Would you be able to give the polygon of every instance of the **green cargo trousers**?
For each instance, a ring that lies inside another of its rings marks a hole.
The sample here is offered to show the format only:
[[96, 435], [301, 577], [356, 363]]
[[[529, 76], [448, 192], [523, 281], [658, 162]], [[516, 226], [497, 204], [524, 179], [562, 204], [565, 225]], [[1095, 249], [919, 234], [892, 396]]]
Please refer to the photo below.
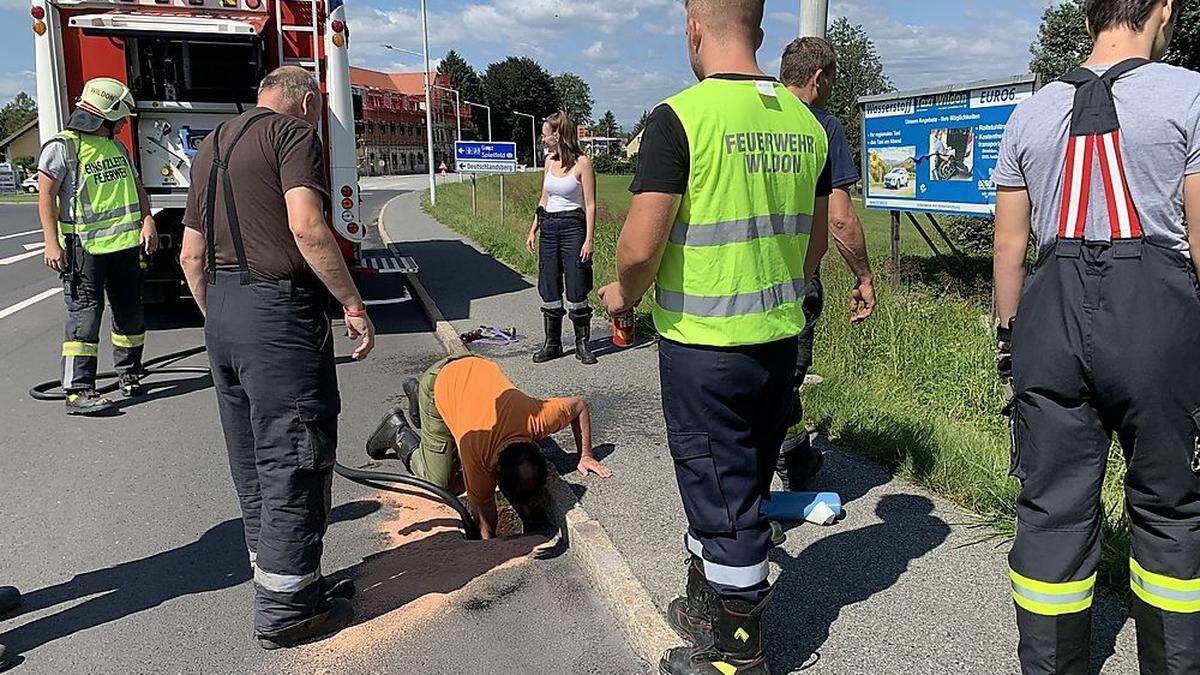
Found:
[[453, 436], [438, 412], [434, 396], [435, 384], [439, 373], [447, 364], [461, 357], [447, 357], [435, 363], [423, 373], [419, 380], [419, 402], [421, 423], [420, 436], [420, 445], [410, 458], [410, 468], [415, 475], [457, 494], [465, 489], [462, 473], [461, 462]]

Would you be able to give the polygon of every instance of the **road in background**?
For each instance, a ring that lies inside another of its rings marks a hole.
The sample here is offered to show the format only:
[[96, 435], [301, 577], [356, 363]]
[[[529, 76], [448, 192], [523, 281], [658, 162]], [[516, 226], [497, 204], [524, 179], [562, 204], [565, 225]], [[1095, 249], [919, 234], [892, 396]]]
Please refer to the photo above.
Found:
[[[543, 540], [529, 538], [467, 543], [456, 530], [453, 512], [419, 495], [392, 496], [335, 478], [332, 521], [323, 561], [324, 573], [358, 579], [358, 625], [331, 640], [295, 650], [263, 652], [251, 638], [251, 583], [242, 530], [209, 378], [155, 378], [149, 395], [135, 404], [122, 403], [115, 417], [95, 419], [65, 418], [60, 403], [35, 402], [25, 392], [36, 382], [57, 376], [64, 310], [58, 297], [41, 301], [0, 320], [0, 412], [5, 434], [0, 470], [0, 584], [16, 584], [27, 594], [24, 608], [0, 618], [0, 642], [24, 657], [14, 673], [306, 673], [311, 672], [540, 673], [638, 673], [644, 668], [633, 661], [608, 613], [585, 585], [572, 553], [534, 563], [526, 555]], [[353, 343], [337, 339], [343, 408], [339, 457], [350, 466], [369, 466], [362, 446], [383, 415], [400, 397], [400, 383], [444, 354], [414, 302], [371, 310], [382, 331], [376, 351], [362, 364], [347, 359]], [[150, 311], [149, 357], [202, 343], [199, 314], [181, 310], [169, 315]], [[38, 258], [0, 267], [0, 308], [59, 283]], [[0, 207], [0, 236], [29, 230], [30, 207]], [[363, 214], [372, 221], [392, 192], [365, 192]], [[102, 332], [101, 369], [111, 366], [107, 324]], [[0, 251], [11, 251], [10, 239], [0, 239]]]

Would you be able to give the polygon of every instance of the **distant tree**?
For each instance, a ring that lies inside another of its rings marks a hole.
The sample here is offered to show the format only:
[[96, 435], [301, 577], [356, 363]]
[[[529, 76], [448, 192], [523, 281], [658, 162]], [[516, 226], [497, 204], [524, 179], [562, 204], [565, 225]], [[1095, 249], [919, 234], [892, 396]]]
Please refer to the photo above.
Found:
[[605, 112], [601, 119], [592, 126], [591, 131], [593, 135], [612, 138], [617, 136], [620, 131], [620, 127], [613, 112], [610, 110]]
[[[1045, 82], [1056, 79], [1083, 62], [1089, 55], [1093, 45], [1093, 40], [1087, 31], [1083, 0], [1067, 0], [1060, 4], [1049, 7], [1044, 11], [1038, 35], [1031, 47], [1032, 58], [1029, 69]], [[1200, 70], [1200, 6], [1195, 3], [1185, 3], [1178, 19], [1171, 47], [1164, 60], [1168, 63], [1194, 70]]]
[[848, 140], [855, 157], [861, 157], [861, 114], [857, 101], [859, 97], [894, 91], [893, 83], [887, 76], [873, 41], [861, 25], [852, 24], [844, 17], [840, 17], [829, 27], [828, 36], [834, 47], [838, 58], [838, 76], [833, 95], [827, 107], [830, 112], [837, 116], [844, 126]]
[[587, 125], [592, 122], [593, 109], [594, 101], [591, 94], [590, 85], [580, 76], [570, 72], [566, 72], [554, 77], [554, 86], [560, 100], [562, 109], [567, 112], [573, 123]]
[[[560, 102], [553, 79], [541, 65], [527, 57], [510, 57], [505, 60], [490, 64], [481, 81], [483, 93], [487, 104], [492, 106], [496, 140], [511, 140], [516, 141], [521, 158], [530, 157], [540, 134], [537, 124], [546, 117], [560, 109]], [[530, 138], [528, 118], [512, 115], [513, 111], [535, 115], [535, 138]]]
[[649, 111], [643, 111], [643, 112], [631, 131], [631, 138], [635, 137], [645, 129], [649, 116]]
[[[451, 88], [460, 92], [462, 100], [482, 103], [482, 88], [479, 76], [464, 58], [457, 51], [451, 50], [443, 58], [438, 68], [438, 73], [449, 78]], [[487, 130], [487, 116], [485, 110], [477, 107], [471, 107], [471, 118], [476, 130], [475, 136], [479, 138], [486, 138]]]
[[1061, 4], [1049, 7], [1044, 10], [1037, 38], [1031, 47], [1030, 71], [1038, 75], [1043, 83], [1056, 79], [1083, 62], [1091, 51], [1093, 41], [1087, 31], [1083, 5], [1081, 0], [1069, 0]]
[[20, 167], [29, 175], [35, 172], [37, 164], [37, 158], [29, 156], [23, 156], [14, 158], [12, 163]]
[[37, 117], [37, 105], [26, 93], [20, 92], [13, 99], [0, 110], [0, 138], [6, 138], [17, 131], [23, 126]]

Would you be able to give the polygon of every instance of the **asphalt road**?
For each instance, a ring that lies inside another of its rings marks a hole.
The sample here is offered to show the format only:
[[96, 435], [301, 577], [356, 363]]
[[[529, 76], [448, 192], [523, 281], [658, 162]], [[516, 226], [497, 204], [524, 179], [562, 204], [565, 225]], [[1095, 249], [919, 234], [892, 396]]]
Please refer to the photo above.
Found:
[[[522, 538], [487, 543], [465, 542], [457, 532], [451, 512], [418, 495], [394, 496], [335, 479], [333, 523], [326, 539], [324, 572], [359, 580], [358, 625], [334, 639], [297, 650], [263, 653], [250, 638], [250, 573], [209, 378], [158, 378], [147, 398], [102, 419], [66, 418], [59, 403], [39, 403], [25, 395], [32, 383], [57, 377], [63, 317], [62, 298], [53, 296], [15, 311], [13, 305], [59, 285], [37, 256], [0, 266], [0, 347], [0, 418], [5, 436], [0, 457], [0, 584], [13, 583], [27, 593], [25, 607], [0, 619], [0, 642], [22, 656], [17, 673], [369, 673], [380, 672], [467, 673], [641, 673], [608, 613], [588, 589], [570, 552], [546, 562], [526, 557], [543, 540]], [[353, 466], [368, 465], [361, 446], [384, 412], [398, 399], [401, 377], [418, 372], [443, 354], [414, 302], [372, 310], [382, 332], [376, 352], [364, 364], [339, 359], [343, 407], [340, 460]], [[203, 337], [195, 314], [152, 312], [148, 356], [197, 345]], [[0, 237], [36, 229], [32, 207], [0, 206]], [[0, 260], [24, 252], [22, 244], [39, 240], [25, 235], [0, 240]], [[364, 215], [373, 216], [393, 193], [378, 191], [364, 194]], [[352, 344], [339, 339], [338, 355], [345, 358]], [[101, 369], [112, 365], [102, 346]]]

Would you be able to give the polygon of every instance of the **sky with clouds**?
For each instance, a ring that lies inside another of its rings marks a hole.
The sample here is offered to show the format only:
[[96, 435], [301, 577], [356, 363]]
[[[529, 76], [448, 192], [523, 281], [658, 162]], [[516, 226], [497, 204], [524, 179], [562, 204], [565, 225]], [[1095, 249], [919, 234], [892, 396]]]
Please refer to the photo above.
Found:
[[[552, 72], [575, 71], [591, 83], [598, 113], [611, 108], [624, 126], [631, 126], [642, 112], [675, 91], [694, 83], [684, 50], [682, 1], [676, 0], [428, 0], [431, 55], [436, 59], [450, 49], [459, 50], [478, 71], [508, 55], [530, 56]], [[844, 16], [865, 27], [875, 41], [888, 74], [901, 90], [1025, 73], [1041, 13], [1050, 0], [832, 0], [829, 18]], [[386, 49], [383, 44], [421, 51], [419, 0], [346, 0], [352, 31], [352, 52], [355, 65], [384, 70], [420, 70], [420, 59]], [[0, 0], [0, 101], [33, 87], [33, 51], [27, 0]], [[766, 41], [759, 57], [766, 72], [776, 74], [782, 49], [797, 33], [799, 0], [766, 0]]]

